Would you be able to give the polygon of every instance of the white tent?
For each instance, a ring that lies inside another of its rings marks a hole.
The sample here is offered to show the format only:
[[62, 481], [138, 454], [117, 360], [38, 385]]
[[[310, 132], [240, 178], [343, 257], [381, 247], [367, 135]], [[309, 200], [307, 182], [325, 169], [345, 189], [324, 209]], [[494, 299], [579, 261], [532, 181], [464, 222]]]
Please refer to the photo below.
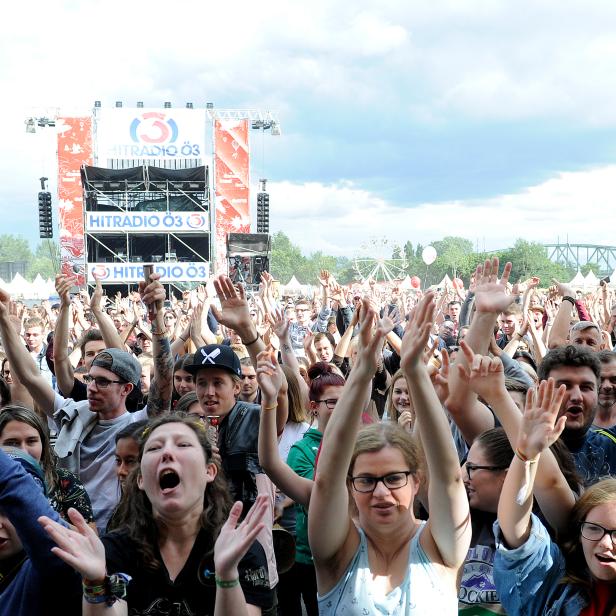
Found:
[[585, 284], [585, 279], [584, 277], [578, 269], [578, 271], [575, 276], [568, 284], [574, 287], [583, 288]]
[[598, 286], [599, 284], [599, 279], [594, 273], [591, 269], [584, 279], [584, 284], [585, 288], [594, 288]]
[[45, 281], [39, 273], [31, 284], [31, 291], [34, 299], [49, 299], [49, 294], [47, 285]]
[[310, 285], [301, 285], [294, 275], [292, 277], [286, 285], [283, 285], [282, 290], [283, 295], [307, 295], [310, 290]]
[[33, 290], [31, 284], [26, 281], [18, 272], [14, 277], [12, 281], [7, 285], [7, 290], [12, 296], [27, 299], [33, 299]]

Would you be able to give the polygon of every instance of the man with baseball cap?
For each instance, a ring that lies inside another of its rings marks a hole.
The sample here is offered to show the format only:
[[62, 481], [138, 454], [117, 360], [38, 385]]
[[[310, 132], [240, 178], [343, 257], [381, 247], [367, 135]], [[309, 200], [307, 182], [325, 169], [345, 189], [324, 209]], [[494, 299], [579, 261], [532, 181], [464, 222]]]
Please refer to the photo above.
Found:
[[65, 398], [56, 393], [40, 375], [25, 348], [21, 345], [9, 319], [10, 296], [0, 289], [0, 335], [13, 372], [31, 394], [33, 399], [56, 424], [58, 435], [55, 450], [61, 466], [78, 475], [89, 494], [97, 528], [103, 531], [120, 497], [115, 470], [115, 436], [128, 425], [167, 410], [170, 404], [172, 383], [172, 362], [169, 342], [163, 320], [164, 289], [153, 274], [152, 281], [141, 289], [143, 301], [148, 305], [155, 304], [158, 310], [151, 325], [157, 353], [155, 368], [158, 384], [151, 384], [150, 400], [155, 399], [154, 404], [134, 413], [127, 412], [126, 401], [133, 390], [140, 391], [141, 365], [131, 353], [115, 348], [108, 348], [100, 352], [92, 362], [84, 381], [87, 385], [87, 400], [77, 402], [70, 398]]

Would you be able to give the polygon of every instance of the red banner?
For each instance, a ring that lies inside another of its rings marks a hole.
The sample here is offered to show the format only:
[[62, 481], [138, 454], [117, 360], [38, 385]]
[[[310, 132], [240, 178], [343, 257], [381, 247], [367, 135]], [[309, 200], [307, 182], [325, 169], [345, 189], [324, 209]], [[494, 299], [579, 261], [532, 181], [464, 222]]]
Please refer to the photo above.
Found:
[[249, 182], [249, 169], [248, 120], [238, 120], [226, 121], [216, 120], [214, 127], [214, 145], [216, 216], [214, 268], [216, 274], [227, 273], [226, 242], [228, 233], [250, 233]]
[[80, 177], [80, 169], [83, 164], [92, 165], [92, 121], [90, 117], [74, 117], [72, 118], [58, 118], [58, 183], [59, 229], [61, 264], [61, 270], [64, 275], [77, 277], [77, 284], [84, 285], [86, 281], [85, 274], [85, 258], [84, 217], [83, 190]]

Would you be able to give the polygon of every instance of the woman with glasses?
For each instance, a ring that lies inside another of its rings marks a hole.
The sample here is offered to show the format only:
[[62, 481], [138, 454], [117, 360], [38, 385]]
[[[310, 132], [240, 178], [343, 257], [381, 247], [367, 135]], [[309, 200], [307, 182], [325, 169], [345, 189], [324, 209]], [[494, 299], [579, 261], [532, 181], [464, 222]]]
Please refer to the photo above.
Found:
[[565, 529], [556, 545], [544, 525], [532, 512], [535, 477], [549, 446], [557, 440], [565, 427], [566, 416], [558, 417], [566, 386], [556, 389], [551, 378], [529, 395], [512, 462], [504, 482], [498, 507], [497, 548], [494, 564], [494, 580], [507, 614], [585, 616], [613, 615], [616, 608], [616, 478], [605, 479], [589, 487], [571, 509]]
[[423, 442], [431, 444], [425, 450], [429, 481], [428, 498], [430, 518], [426, 524], [415, 519], [412, 506], [420, 485], [420, 461], [417, 444], [409, 434], [392, 422], [369, 425], [359, 432], [359, 418], [370, 394], [370, 383], [376, 371], [383, 340], [394, 324], [386, 317], [376, 322], [377, 312], [367, 299], [362, 301], [357, 359], [325, 433], [309, 507], [309, 538], [316, 569], [321, 616], [375, 614], [415, 616], [428, 614], [457, 615], [457, 579], [468, 550], [471, 534], [468, 505], [457, 454], [448, 423], [423, 361], [423, 356], [434, 318], [434, 294], [429, 292], [422, 299], [411, 316], [402, 341], [401, 366], [409, 386], [413, 405], [416, 410], [418, 433]]

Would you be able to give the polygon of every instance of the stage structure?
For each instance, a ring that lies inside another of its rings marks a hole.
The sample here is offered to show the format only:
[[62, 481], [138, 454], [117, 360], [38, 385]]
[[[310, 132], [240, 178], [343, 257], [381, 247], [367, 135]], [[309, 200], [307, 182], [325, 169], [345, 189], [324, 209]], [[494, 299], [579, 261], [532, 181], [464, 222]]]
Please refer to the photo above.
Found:
[[269, 272], [269, 262], [271, 251], [271, 237], [266, 233], [229, 233], [227, 241], [228, 274], [233, 282], [244, 283], [249, 290], [257, 291], [261, 280], [261, 272]]
[[85, 205], [85, 241], [88, 283], [93, 285], [95, 273], [104, 283], [117, 285], [135, 283], [143, 279], [142, 262], [154, 262], [154, 271], [161, 274], [161, 282], [174, 284], [182, 289], [185, 282], [201, 283], [210, 275], [210, 204], [207, 168], [202, 166], [182, 169], [166, 169], [147, 165], [133, 168], [112, 169], [84, 166], [81, 173]]
[[[211, 275], [227, 272], [229, 261], [228, 234], [250, 234], [250, 160], [249, 137], [251, 130], [270, 131], [272, 135], [280, 135], [280, 126], [272, 113], [255, 110], [217, 110], [210, 104], [200, 110], [188, 102], [186, 108], [174, 109], [169, 102], [162, 108], [144, 108], [140, 102], [135, 108], [125, 108], [119, 100], [113, 108], [103, 108], [97, 101], [91, 117], [59, 117], [55, 119], [58, 135], [59, 188], [58, 192], [61, 259], [63, 273], [77, 276], [78, 284], [94, 284], [94, 273], [107, 285], [129, 288], [142, 279], [142, 262], [154, 262], [164, 281], [181, 289], [203, 281]], [[250, 272], [269, 265], [269, 240], [267, 253], [251, 254]]]

